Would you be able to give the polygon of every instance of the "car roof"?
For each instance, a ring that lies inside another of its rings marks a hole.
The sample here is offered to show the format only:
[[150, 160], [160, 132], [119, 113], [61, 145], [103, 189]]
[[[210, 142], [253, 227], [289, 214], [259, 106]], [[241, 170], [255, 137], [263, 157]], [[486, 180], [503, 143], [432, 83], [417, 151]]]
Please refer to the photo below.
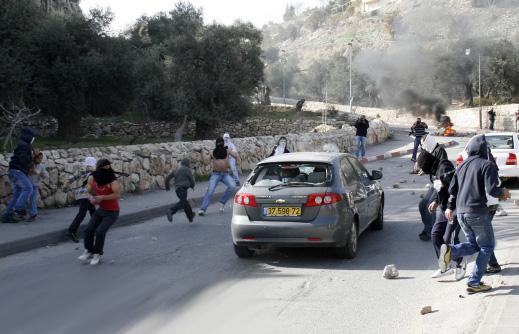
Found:
[[277, 163], [300, 162], [306, 162], [329, 163], [333, 163], [337, 159], [341, 157], [352, 156], [348, 154], [342, 153], [315, 152], [314, 152], [299, 152], [295, 153], [288, 153], [270, 157], [260, 162], [259, 164]]

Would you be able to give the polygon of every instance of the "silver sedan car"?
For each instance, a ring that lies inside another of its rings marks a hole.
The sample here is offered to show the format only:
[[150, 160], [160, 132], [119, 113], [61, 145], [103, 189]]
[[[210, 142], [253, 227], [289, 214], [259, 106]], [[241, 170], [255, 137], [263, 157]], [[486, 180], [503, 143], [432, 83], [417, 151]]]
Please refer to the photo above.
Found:
[[234, 201], [231, 229], [235, 253], [240, 257], [252, 257], [255, 249], [267, 246], [282, 247], [333, 247], [339, 257], [348, 259], [356, 257], [359, 234], [368, 228], [379, 230], [383, 229], [384, 206], [384, 192], [378, 181], [382, 176], [382, 172], [374, 170], [370, 174], [357, 159], [350, 154], [309, 152], [284, 154], [266, 159], [259, 163], [244, 185], [236, 195]]

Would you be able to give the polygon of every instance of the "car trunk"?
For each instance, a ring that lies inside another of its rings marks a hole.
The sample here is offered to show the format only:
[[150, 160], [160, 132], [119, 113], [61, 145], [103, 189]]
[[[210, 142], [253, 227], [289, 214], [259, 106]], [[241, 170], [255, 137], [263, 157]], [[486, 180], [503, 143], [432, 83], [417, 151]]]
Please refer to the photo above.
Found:
[[247, 206], [246, 211], [248, 216], [251, 221], [279, 221], [306, 222], [314, 220], [318, 216], [321, 206], [306, 206], [307, 201], [310, 194], [323, 194], [328, 191], [328, 187], [315, 187], [290, 187], [282, 188], [277, 190], [271, 191], [266, 187], [255, 187], [254, 192], [256, 199], [256, 207]]
[[496, 161], [497, 166], [500, 168], [505, 167], [506, 165], [506, 163], [509, 157], [509, 153], [512, 151], [508, 149], [492, 149], [492, 154], [494, 157]]

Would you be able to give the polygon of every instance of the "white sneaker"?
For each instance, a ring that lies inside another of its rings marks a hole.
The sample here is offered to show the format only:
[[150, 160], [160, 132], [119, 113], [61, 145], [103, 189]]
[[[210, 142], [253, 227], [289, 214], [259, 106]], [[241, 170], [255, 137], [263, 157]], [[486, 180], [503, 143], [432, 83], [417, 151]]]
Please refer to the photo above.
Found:
[[466, 272], [466, 268], [467, 264], [466, 260], [463, 260], [463, 261], [459, 267], [456, 267], [455, 272], [455, 277], [456, 281], [458, 281], [462, 280], [465, 276]]
[[495, 216], [500, 217], [505, 216], [509, 215], [508, 214], [505, 210], [501, 208], [502, 209], [498, 209], [495, 214]]
[[90, 260], [90, 265], [95, 265], [99, 264], [99, 263], [101, 259], [101, 255], [99, 254], [94, 254], [91, 261]]
[[201, 216], [205, 216], [205, 211], [201, 209], [198, 211], [198, 215]]
[[219, 209], [220, 213], [223, 213], [225, 210], [225, 204], [221, 204], [220, 202], [220, 208]]
[[432, 276], [431, 274], [431, 278], [439, 278], [447, 276], [452, 275], [454, 272], [453, 268], [449, 268], [449, 269], [443, 272], [439, 268]]
[[90, 260], [92, 257], [94, 255], [86, 250], [84, 250], [83, 254], [78, 257], [78, 260], [81, 261], [85, 262], [86, 261]]

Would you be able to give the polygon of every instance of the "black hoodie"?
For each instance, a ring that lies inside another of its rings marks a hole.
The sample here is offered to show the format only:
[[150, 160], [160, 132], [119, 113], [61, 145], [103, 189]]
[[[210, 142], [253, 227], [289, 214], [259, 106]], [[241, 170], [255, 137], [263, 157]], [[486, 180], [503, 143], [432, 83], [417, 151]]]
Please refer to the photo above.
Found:
[[33, 163], [32, 150], [32, 146], [31, 144], [33, 139], [36, 135], [36, 130], [29, 128], [23, 128], [21, 132], [21, 136], [19, 141], [14, 151], [9, 164], [9, 169], [13, 169], [21, 171], [28, 175]]
[[487, 200], [486, 193], [497, 198], [501, 197], [503, 192], [499, 185], [498, 169], [495, 164], [488, 160], [488, 146], [484, 135], [479, 135], [472, 138], [467, 145], [468, 158], [459, 167], [454, 176], [450, 185], [449, 192], [451, 196], [448, 205], [448, 209], [457, 209], [457, 214], [470, 213], [488, 213]]
[[431, 154], [424, 150], [419, 154], [417, 161], [420, 169], [430, 176], [431, 182], [435, 180], [440, 180], [442, 184], [442, 187], [439, 192], [435, 190], [433, 197], [433, 201], [437, 202], [441, 207], [444, 212], [447, 208], [448, 201], [450, 196], [449, 191], [449, 186], [455, 171], [455, 167], [448, 157], [444, 149], [438, 145], [437, 148], [441, 148], [441, 150], [433, 150], [438, 154]]

